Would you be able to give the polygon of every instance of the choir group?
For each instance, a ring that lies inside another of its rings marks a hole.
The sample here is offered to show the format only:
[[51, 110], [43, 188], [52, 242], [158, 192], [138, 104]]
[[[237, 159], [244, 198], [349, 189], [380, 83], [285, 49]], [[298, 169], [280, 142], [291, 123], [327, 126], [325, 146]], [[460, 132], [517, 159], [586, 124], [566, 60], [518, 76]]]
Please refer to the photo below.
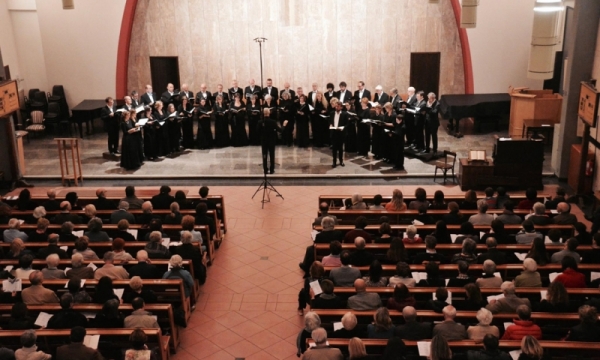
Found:
[[[121, 152], [121, 166], [129, 170], [139, 169], [144, 160], [153, 160], [179, 152], [181, 148], [190, 149], [195, 147], [200, 149], [219, 148], [231, 146], [261, 145], [260, 129], [256, 126], [267, 108], [270, 118], [279, 122], [282, 128], [280, 144], [290, 146], [294, 145], [294, 132], [296, 147], [307, 148], [311, 142], [314, 147], [330, 146], [333, 150], [333, 168], [338, 157], [342, 167], [344, 151], [367, 157], [370, 151], [374, 157], [394, 165], [395, 170], [404, 170], [404, 150], [411, 148], [413, 152], [428, 153], [433, 148], [433, 153], [437, 152], [438, 104], [435, 93], [426, 94], [410, 86], [403, 100], [395, 87], [388, 93], [384, 92], [381, 86], [377, 86], [373, 97], [362, 81], [358, 81], [357, 88], [353, 94], [342, 81], [335, 92], [333, 83], [328, 83], [325, 92], [319, 91], [318, 84], [313, 83], [311, 91], [305, 94], [300, 86], [294, 91], [286, 81], [282, 90], [273, 86], [271, 79], [267, 79], [267, 85], [263, 89], [252, 80], [243, 90], [235, 79], [227, 92], [220, 83], [215, 93], [208, 92], [206, 84], [200, 85], [200, 91], [194, 95], [184, 83], [178, 91], [170, 83], [160, 98], [154, 93], [151, 85], [147, 85], [145, 91], [141, 96], [135, 91], [124, 98], [125, 105], [118, 110], [112, 98], [107, 98], [101, 116], [108, 134], [108, 149], [111, 154], [119, 154], [119, 131], [123, 133]], [[197, 125], [196, 137], [193, 130], [195, 121]]]

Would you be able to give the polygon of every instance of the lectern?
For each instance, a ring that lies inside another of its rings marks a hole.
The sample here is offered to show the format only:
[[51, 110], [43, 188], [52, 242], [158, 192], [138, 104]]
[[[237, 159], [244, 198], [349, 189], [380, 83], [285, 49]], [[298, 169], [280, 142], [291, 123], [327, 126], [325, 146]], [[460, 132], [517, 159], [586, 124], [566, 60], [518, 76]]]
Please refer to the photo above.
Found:
[[562, 95], [553, 93], [552, 90], [532, 90], [525, 88], [511, 88], [509, 93], [511, 97], [510, 119], [509, 128], [509, 137], [522, 137], [525, 118], [534, 120], [543, 119], [547, 121], [551, 124], [559, 123], [562, 104]]
[[[56, 138], [54, 139], [57, 143], [61, 169], [62, 185], [64, 186], [66, 181], [68, 185], [70, 179], [74, 181], [75, 186], [78, 186], [79, 181], [83, 182], [82, 170], [79, 143], [79, 138]], [[69, 156], [68, 152], [70, 152], [71, 163], [72, 167], [69, 164]]]

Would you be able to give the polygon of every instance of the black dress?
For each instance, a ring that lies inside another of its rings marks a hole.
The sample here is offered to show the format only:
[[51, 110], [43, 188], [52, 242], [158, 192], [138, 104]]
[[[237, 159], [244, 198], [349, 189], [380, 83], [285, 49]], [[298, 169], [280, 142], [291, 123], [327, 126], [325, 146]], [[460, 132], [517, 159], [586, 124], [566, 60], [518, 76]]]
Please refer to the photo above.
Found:
[[247, 105], [248, 122], [249, 132], [249, 140], [251, 145], [260, 145], [260, 135], [257, 130], [258, 121], [260, 120], [261, 116], [261, 108], [260, 104], [257, 100], [253, 106], [251, 100]]
[[169, 153], [174, 153], [179, 152], [180, 148], [181, 130], [181, 120], [182, 120], [179, 116], [175, 115], [174, 117], [168, 117], [168, 125], [169, 147]]
[[309, 113], [310, 115], [308, 104], [306, 103], [302, 104], [298, 103], [294, 112], [295, 116], [295, 120], [297, 125], [297, 129], [296, 138], [298, 147], [305, 148], [309, 146]]
[[[374, 155], [375, 159], [381, 159], [384, 154], [384, 129], [383, 124], [379, 123], [372, 123], [372, 151]], [[378, 115], [373, 115], [371, 120], [376, 120], [383, 121], [383, 115], [382, 114]]]
[[[383, 116], [383, 120], [386, 125], [383, 129], [383, 136], [384, 142], [383, 157], [391, 162], [394, 162], [396, 158], [394, 148], [394, 142], [395, 138], [390, 134], [394, 131], [393, 125], [396, 122], [396, 113], [392, 110], [391, 115], [385, 112]], [[388, 129], [388, 132], [384, 131]], [[391, 127], [387, 125], [392, 125]]]
[[320, 115], [327, 115], [327, 110], [322, 102], [317, 101], [314, 106], [314, 108], [311, 112], [311, 123], [312, 129], [313, 145], [316, 147], [323, 147], [324, 145], [329, 143], [329, 123], [328, 118], [324, 118]]
[[[197, 109], [198, 119], [197, 146], [201, 149], [208, 149], [214, 146], [213, 136], [211, 128], [211, 120], [214, 116], [214, 112], [207, 103], [203, 107], [201, 104]], [[228, 136], [228, 129], [227, 134]]]
[[347, 111], [348, 115], [348, 122], [345, 128], [346, 132], [345, 145], [345, 152], [353, 153], [357, 152], [357, 129], [356, 125], [358, 118], [356, 113], [352, 110]]
[[366, 109], [360, 109], [357, 113], [358, 117], [357, 128], [357, 151], [359, 155], [367, 157], [371, 146], [371, 127], [369, 123], [362, 123], [362, 120], [371, 119], [371, 109], [367, 107]]
[[[288, 146], [293, 146], [293, 141], [294, 121], [293, 110], [294, 104], [292, 100], [281, 100], [279, 106], [279, 120], [281, 125], [283, 129], [282, 139], [284, 144]], [[287, 120], [288, 121], [287, 125], [283, 127], [283, 123]]]
[[157, 152], [158, 156], [167, 156], [170, 152], [169, 141], [169, 137], [168, 126], [170, 125], [167, 120], [168, 114], [163, 108], [162, 115], [159, 111], [154, 112], [153, 116], [156, 121], [156, 138]]
[[215, 124], [215, 147], [225, 147], [230, 146], [229, 124], [227, 115], [228, 111], [222, 104], [216, 103], [213, 108], [214, 112]]
[[235, 101], [231, 103], [230, 110], [230, 121], [232, 129], [232, 145], [235, 147], [248, 146], [248, 136], [246, 130], [246, 108], [242, 102], [240, 106], [236, 106]]
[[135, 127], [135, 123], [132, 119], [121, 122], [121, 129], [123, 134], [122, 145], [122, 153], [120, 166], [128, 170], [136, 170], [140, 168], [142, 164], [141, 141], [141, 132], [137, 131], [132, 133], [127, 132]]
[[147, 118], [148, 122], [143, 126], [144, 148], [144, 153], [147, 159], [154, 160], [158, 155], [157, 133], [157, 129], [159, 126], [154, 120], [153, 114], [149, 114]]
[[194, 106], [189, 102], [184, 110], [183, 105], [179, 105], [177, 109], [178, 116], [181, 120], [181, 127], [183, 139], [182, 144], [184, 148], [189, 149], [194, 148], [193, 124], [193, 112]]

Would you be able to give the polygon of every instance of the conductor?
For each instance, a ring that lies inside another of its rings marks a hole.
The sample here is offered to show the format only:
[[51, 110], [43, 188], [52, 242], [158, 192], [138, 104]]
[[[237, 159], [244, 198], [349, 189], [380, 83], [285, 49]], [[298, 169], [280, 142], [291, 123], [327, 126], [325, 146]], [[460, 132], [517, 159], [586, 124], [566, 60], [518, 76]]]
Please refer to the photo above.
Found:
[[[267, 156], [270, 156], [270, 165], [269, 170], [270, 174], [274, 174], [274, 156], [275, 147], [277, 140], [277, 132], [282, 132], [282, 129], [279, 125], [276, 120], [270, 118], [270, 109], [266, 108], [263, 111], [263, 118], [258, 121], [257, 128], [257, 132], [260, 136], [264, 174], [267, 174], [268, 167], [267, 166]], [[285, 126], [288, 120], [285, 120], [283, 125]]]
[[344, 155], [344, 142], [346, 133], [345, 128], [348, 122], [348, 115], [346, 111], [342, 112], [342, 102], [338, 100], [335, 110], [331, 113], [330, 118], [330, 127], [332, 146], [333, 163], [331, 167], [336, 168], [336, 160], [339, 159], [340, 164], [343, 168], [345, 165], [343, 161]]

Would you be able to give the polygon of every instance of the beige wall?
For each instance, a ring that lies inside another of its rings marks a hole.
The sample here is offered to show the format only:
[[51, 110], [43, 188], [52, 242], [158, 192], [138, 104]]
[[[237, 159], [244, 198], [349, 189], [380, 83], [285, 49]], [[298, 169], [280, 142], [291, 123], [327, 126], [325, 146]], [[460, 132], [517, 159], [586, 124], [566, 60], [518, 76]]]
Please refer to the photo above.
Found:
[[327, 82], [338, 83], [344, 79], [354, 91], [359, 80], [364, 80], [371, 91], [380, 83], [386, 91], [395, 86], [402, 90], [409, 86], [410, 52], [441, 52], [440, 93], [464, 93], [464, 80], [462, 56], [454, 14], [449, 0], [430, 5], [426, 0], [326, 0], [318, 1], [284, 0], [222, 1], [198, 0], [139, 0], [131, 40], [128, 82], [129, 91], [142, 88], [150, 81], [149, 56], [179, 56], [180, 81], [189, 83], [191, 90], [196, 91], [204, 81], [213, 92], [219, 82], [230, 87], [231, 79], [237, 78], [241, 86], [246, 86], [249, 78], [255, 78], [260, 84], [259, 49], [253, 38], [263, 36], [269, 39], [263, 47], [264, 75], [273, 79], [276, 86], [281, 87], [284, 81], [289, 81], [293, 87], [302, 86], [309, 89], [312, 82], [317, 82], [323, 88]]
[[19, 59], [16, 47], [14, 34], [11, 17], [8, 9], [8, 5], [6, 1], [0, 1], [0, 52], [1, 50], [4, 66], [9, 65], [12, 78], [16, 78], [21, 76], [20, 73]]

